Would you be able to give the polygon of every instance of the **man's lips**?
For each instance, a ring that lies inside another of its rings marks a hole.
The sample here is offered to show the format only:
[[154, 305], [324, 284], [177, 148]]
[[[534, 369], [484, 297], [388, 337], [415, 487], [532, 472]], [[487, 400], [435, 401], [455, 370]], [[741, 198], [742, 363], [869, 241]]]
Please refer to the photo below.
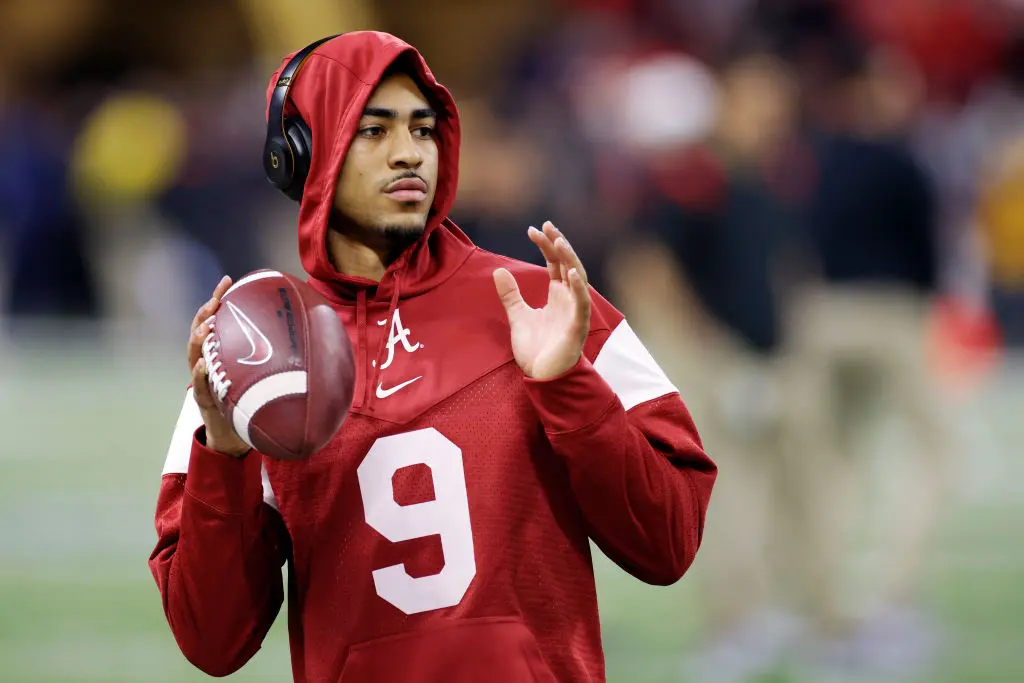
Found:
[[403, 178], [389, 185], [385, 191], [385, 194], [398, 201], [407, 202], [414, 202], [423, 201], [427, 195], [427, 185], [422, 179], [416, 178]]

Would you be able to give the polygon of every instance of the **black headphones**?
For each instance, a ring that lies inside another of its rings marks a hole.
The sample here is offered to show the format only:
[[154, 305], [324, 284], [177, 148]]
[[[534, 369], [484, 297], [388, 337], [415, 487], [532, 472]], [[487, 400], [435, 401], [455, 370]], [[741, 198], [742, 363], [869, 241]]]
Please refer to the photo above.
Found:
[[289, 90], [301, 66], [314, 50], [322, 44], [338, 36], [334, 35], [316, 41], [296, 53], [281, 72], [271, 97], [269, 107], [267, 135], [263, 152], [263, 167], [269, 182], [294, 200], [301, 201], [306, 178], [309, 171], [312, 147], [312, 134], [307, 124], [298, 116], [285, 117], [284, 113]]

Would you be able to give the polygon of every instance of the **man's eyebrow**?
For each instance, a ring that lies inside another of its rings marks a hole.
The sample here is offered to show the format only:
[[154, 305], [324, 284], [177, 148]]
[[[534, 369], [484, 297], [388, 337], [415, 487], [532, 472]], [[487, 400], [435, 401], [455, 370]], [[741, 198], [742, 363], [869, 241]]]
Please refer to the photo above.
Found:
[[369, 117], [391, 119], [397, 119], [397, 110], [373, 107], [368, 107], [364, 109], [362, 116], [365, 117]]
[[[362, 116], [364, 117], [381, 118], [393, 120], [398, 118], [398, 112], [393, 109], [374, 107], [368, 107], [364, 109]], [[413, 110], [411, 118], [415, 120], [433, 118], [437, 118], [436, 111], [430, 107]]]

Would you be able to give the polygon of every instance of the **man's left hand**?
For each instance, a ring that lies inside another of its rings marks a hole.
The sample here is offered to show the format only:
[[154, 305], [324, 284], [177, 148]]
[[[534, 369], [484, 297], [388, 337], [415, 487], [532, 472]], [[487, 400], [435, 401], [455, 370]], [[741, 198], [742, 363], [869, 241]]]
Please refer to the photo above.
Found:
[[531, 308], [523, 299], [514, 276], [503, 267], [494, 271], [496, 289], [507, 313], [511, 330], [511, 340], [515, 360], [527, 376], [537, 380], [551, 379], [565, 373], [578, 363], [590, 328], [591, 300], [584, 268], [574, 250], [559, 230], [549, 221], [544, 223], [542, 231], [530, 226], [528, 233], [530, 239], [538, 246], [545, 258], [550, 279], [547, 304], [542, 308]]

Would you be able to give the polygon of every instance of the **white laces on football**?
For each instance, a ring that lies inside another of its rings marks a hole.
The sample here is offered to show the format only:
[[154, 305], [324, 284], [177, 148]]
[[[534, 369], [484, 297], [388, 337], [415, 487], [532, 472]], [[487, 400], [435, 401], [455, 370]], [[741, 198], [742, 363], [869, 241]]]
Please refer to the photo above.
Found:
[[202, 347], [202, 354], [206, 362], [208, 378], [212, 389], [220, 401], [224, 400], [231, 384], [230, 380], [226, 379], [226, 371], [221, 370], [222, 364], [218, 357], [221, 344], [214, 334], [215, 317], [211, 317], [210, 322], [211, 331], [204, 340]]

